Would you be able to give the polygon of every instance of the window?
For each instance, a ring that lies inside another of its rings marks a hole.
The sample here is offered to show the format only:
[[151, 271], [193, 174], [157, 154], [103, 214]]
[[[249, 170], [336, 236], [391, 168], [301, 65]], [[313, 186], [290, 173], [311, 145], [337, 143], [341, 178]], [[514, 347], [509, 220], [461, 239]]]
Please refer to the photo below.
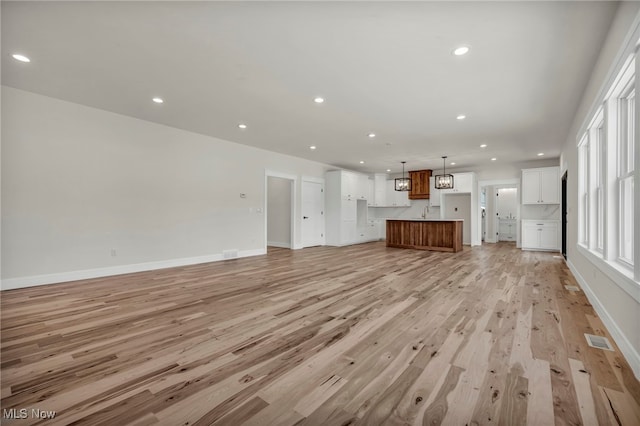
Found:
[[588, 193], [588, 168], [589, 158], [588, 154], [589, 150], [589, 144], [588, 135], [585, 133], [579, 145], [579, 168], [581, 171], [579, 185], [579, 237], [578, 241], [584, 246], [588, 247], [589, 241], [589, 217], [588, 212], [589, 208]]
[[638, 282], [640, 271], [634, 268], [635, 244], [634, 228], [638, 226], [635, 222], [634, 202], [636, 189], [634, 185], [635, 175], [636, 136], [635, 127], [636, 116], [635, 73], [636, 68], [634, 56], [630, 56], [612, 83], [601, 104], [593, 114], [581, 133], [578, 150], [578, 244], [606, 268], [612, 267]]
[[606, 168], [605, 169], [606, 153], [606, 142], [604, 130], [604, 118], [603, 111], [601, 108], [595, 117], [593, 126], [589, 131], [590, 143], [589, 141], [590, 157], [592, 161], [589, 174], [591, 178], [590, 186], [591, 200], [593, 200], [592, 210], [593, 222], [593, 249], [602, 254], [604, 250], [604, 191]]
[[633, 80], [625, 88], [619, 99], [619, 115], [618, 162], [618, 170], [619, 212], [619, 225], [618, 229], [619, 239], [619, 253], [618, 260], [624, 264], [633, 265], [634, 251], [634, 160], [635, 122], [635, 89]]

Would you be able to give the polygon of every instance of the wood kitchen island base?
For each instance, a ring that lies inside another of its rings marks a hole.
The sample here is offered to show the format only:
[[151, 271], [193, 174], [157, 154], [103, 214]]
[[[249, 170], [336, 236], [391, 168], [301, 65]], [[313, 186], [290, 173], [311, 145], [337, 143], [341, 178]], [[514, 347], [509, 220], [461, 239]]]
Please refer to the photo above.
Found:
[[452, 252], [458, 252], [462, 250], [462, 244], [463, 220], [435, 220], [407, 219], [403, 220], [387, 219], [386, 224], [386, 245], [390, 247]]

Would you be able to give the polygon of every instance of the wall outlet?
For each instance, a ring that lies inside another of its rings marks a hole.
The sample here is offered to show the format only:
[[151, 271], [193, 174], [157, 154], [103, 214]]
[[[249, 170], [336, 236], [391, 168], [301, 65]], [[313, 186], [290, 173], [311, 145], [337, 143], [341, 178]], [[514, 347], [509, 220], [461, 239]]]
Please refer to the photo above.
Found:
[[110, 251], [111, 258], [112, 257], [116, 257], [117, 255], [116, 249], [113, 249], [113, 247]]

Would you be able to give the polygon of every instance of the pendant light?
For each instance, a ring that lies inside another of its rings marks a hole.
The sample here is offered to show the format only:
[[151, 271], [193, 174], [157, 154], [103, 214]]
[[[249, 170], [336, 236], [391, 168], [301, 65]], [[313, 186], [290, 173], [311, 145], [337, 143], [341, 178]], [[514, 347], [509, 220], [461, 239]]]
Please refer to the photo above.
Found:
[[435, 176], [435, 189], [453, 189], [454, 185], [454, 177], [450, 174], [446, 174], [446, 160], [447, 156], [442, 156], [443, 160], [443, 174]]
[[402, 161], [402, 178], [396, 178], [395, 181], [395, 191], [410, 191], [411, 189], [411, 179], [405, 177], [404, 164], [405, 166], [406, 161]]

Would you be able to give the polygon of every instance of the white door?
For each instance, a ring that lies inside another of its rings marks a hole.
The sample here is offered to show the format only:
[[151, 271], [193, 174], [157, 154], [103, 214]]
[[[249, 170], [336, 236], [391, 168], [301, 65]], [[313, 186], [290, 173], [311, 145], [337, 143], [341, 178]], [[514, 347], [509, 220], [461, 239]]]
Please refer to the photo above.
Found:
[[301, 196], [302, 206], [302, 221], [301, 238], [303, 247], [307, 247], [320, 245], [324, 245], [325, 240], [324, 235], [325, 222], [324, 217], [324, 186], [322, 183], [307, 181], [302, 181], [302, 192]]

